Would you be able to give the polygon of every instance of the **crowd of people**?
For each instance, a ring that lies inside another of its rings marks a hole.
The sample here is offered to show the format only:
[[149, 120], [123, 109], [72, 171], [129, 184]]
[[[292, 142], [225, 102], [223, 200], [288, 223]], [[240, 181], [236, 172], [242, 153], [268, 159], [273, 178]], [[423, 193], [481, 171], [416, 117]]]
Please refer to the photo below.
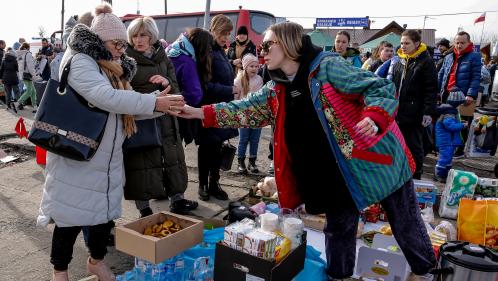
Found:
[[[337, 32], [333, 52], [326, 52], [313, 44], [300, 25], [290, 22], [275, 24], [268, 28], [258, 54], [245, 26], [237, 28], [235, 41], [230, 44], [229, 37], [235, 26], [226, 15], [212, 17], [210, 29], [189, 28], [165, 48], [155, 21], [150, 17], [137, 18], [126, 28], [108, 4], [97, 6], [94, 17], [89, 13], [72, 17], [66, 24], [63, 48], [55, 48], [44, 38], [40, 52], [33, 56], [28, 43], [22, 38], [9, 49], [0, 39], [0, 77], [6, 93], [5, 102], [10, 111], [22, 110], [30, 98], [34, 111], [38, 102], [33, 82], [59, 79], [65, 65], [71, 65], [67, 83], [91, 104], [109, 113], [103, 137], [95, 155], [90, 161], [77, 161], [49, 152], [47, 157], [46, 176], [38, 220], [39, 225], [55, 224], [52, 240], [51, 261], [54, 267], [53, 281], [69, 280], [67, 271], [77, 236], [82, 229], [90, 252], [87, 269], [104, 281], [116, 280], [104, 260], [115, 219], [121, 217], [121, 199], [133, 200], [141, 217], [152, 215], [149, 200], [169, 198], [171, 212], [188, 215], [199, 206], [197, 201], [184, 199], [188, 178], [183, 145], [194, 142], [198, 147], [198, 194], [200, 200], [229, 200], [220, 183], [223, 142], [238, 136], [238, 172], [242, 174], [261, 172], [256, 163], [262, 126], [272, 125], [273, 137], [270, 143], [280, 205], [285, 208], [295, 208], [304, 203], [308, 214], [326, 214], [325, 237], [328, 275], [333, 280], [351, 277], [355, 264], [356, 234], [360, 211], [371, 204], [380, 202], [386, 212], [394, 234], [412, 270], [414, 280], [430, 280], [430, 270], [435, 267], [435, 258], [416, 200], [412, 179], [422, 178], [424, 157], [428, 152], [424, 145], [426, 133], [434, 131], [436, 148], [439, 152], [435, 173], [437, 180], [445, 181], [454, 154], [463, 144], [460, 134], [472, 120], [461, 120], [457, 108], [475, 103], [483, 83], [492, 81], [498, 59], [493, 57], [489, 66], [483, 66], [480, 53], [474, 52], [470, 35], [462, 31], [457, 34], [452, 43], [445, 39], [437, 43], [442, 56], [438, 62], [433, 59], [418, 30], [407, 30], [402, 33], [398, 49], [389, 42], [381, 42], [368, 59], [352, 43], [348, 31]], [[261, 66], [258, 55], [265, 59]]]

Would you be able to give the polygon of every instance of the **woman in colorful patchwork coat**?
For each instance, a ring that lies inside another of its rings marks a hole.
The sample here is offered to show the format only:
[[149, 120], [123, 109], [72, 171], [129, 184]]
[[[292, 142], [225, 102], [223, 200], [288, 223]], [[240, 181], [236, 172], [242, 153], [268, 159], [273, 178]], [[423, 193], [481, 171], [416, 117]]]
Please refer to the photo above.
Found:
[[304, 202], [307, 212], [315, 214], [326, 213], [327, 224], [324, 230], [328, 263], [327, 272], [332, 280], [351, 277], [355, 264], [356, 239], [359, 211], [371, 204], [380, 201], [385, 209], [394, 234], [414, 274], [413, 280], [431, 280], [429, 272], [436, 264], [431, 244], [421, 217], [412, 181], [415, 164], [394, 119], [398, 105], [393, 84], [387, 80], [378, 78], [372, 73], [352, 66], [338, 55], [322, 51], [311, 43], [309, 36], [303, 34], [303, 27], [294, 23], [280, 23], [270, 27], [265, 36], [262, 49], [272, 80], [257, 92], [249, 94], [247, 98], [231, 102], [206, 105], [199, 109], [186, 106], [174, 110], [181, 110], [180, 117], [203, 119], [204, 127], [260, 127], [274, 123], [275, 174], [281, 208], [295, 208]]

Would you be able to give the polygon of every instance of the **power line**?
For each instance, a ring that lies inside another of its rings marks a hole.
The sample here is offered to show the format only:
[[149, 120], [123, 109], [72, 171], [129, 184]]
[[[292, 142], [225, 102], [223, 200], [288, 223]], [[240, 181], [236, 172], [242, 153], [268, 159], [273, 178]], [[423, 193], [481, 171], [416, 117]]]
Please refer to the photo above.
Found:
[[[498, 12], [498, 10], [490, 10], [488, 11], [467, 12], [452, 13], [436, 14], [411, 15], [390, 16], [369, 16], [370, 19], [395, 18], [413, 18], [418, 17], [445, 16], [450, 16], [461, 15], [476, 14], [489, 13]], [[309, 19], [315, 19], [318, 17], [308, 17], [299, 16], [295, 17], [284, 17], [286, 18], [290, 18]]]

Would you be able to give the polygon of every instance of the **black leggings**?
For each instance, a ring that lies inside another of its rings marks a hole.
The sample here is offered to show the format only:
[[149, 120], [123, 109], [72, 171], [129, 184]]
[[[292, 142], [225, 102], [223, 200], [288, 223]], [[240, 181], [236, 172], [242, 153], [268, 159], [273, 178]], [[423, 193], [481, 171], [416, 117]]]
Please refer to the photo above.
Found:
[[198, 160], [199, 182], [200, 186], [208, 184], [208, 177], [212, 183], [219, 181], [220, 176], [221, 154], [221, 149], [223, 142], [211, 144], [202, 144], [198, 146]]
[[[73, 249], [76, 239], [82, 228], [81, 226], [67, 227], [61, 227], [55, 226], [52, 239], [51, 262], [54, 266], [54, 269], [58, 271], [64, 271], [68, 269], [68, 266], [72, 258]], [[115, 226], [112, 220], [110, 222], [103, 224], [91, 226], [88, 227], [88, 247], [92, 258], [96, 260], [100, 260], [104, 258], [107, 253], [107, 246], [112, 228]]]

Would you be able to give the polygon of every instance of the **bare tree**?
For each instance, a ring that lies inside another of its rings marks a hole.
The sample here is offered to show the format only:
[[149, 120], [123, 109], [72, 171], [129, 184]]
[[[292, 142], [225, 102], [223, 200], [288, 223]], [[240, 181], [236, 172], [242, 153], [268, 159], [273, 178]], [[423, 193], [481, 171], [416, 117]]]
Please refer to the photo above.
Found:
[[39, 29], [38, 34], [41, 38], [45, 38], [46, 30], [43, 26], [39, 26], [38, 29]]

